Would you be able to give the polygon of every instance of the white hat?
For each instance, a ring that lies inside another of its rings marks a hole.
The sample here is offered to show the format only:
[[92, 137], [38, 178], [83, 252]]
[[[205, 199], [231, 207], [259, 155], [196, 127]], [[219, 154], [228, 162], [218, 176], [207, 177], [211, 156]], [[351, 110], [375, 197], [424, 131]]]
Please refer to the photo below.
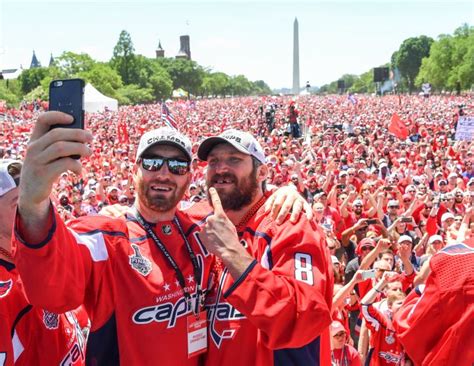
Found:
[[453, 172], [448, 175], [448, 179], [451, 178], [456, 178], [459, 176], [455, 173]]
[[441, 222], [443, 223], [447, 220], [449, 219], [453, 219], [455, 218], [453, 214], [449, 212], [447, 212], [443, 214], [441, 218]]
[[354, 200], [352, 205], [354, 206], [358, 205], [362, 206], [363, 205], [363, 201], [359, 199], [355, 199], [357, 200]]
[[412, 237], [411, 237], [407, 235], [401, 235], [398, 240], [398, 244], [399, 244], [403, 242], [408, 241], [411, 243], [413, 243], [413, 241]]
[[170, 145], [176, 147], [185, 153], [188, 159], [192, 161], [192, 146], [190, 140], [185, 136], [178, 131], [169, 127], [160, 127], [160, 128], [150, 131], [142, 135], [139, 144], [137, 151], [136, 158], [136, 162], [140, 158], [147, 149], [153, 146], [158, 145]]
[[433, 242], [437, 241], [439, 241], [443, 242], [443, 237], [440, 235], [434, 235], [429, 238], [428, 243], [430, 246]]
[[262, 163], [266, 162], [265, 154], [259, 142], [250, 134], [246, 132], [234, 129], [229, 129], [217, 136], [210, 137], [204, 140], [200, 145], [198, 149], [197, 155], [201, 160], [206, 161], [209, 153], [218, 143], [228, 143], [230, 144], [239, 151], [243, 153], [254, 157]]
[[14, 178], [8, 173], [8, 169], [11, 164], [16, 163], [21, 165], [22, 163], [20, 161], [8, 159], [1, 159], [0, 162], [0, 197], [4, 195], [15, 188], [19, 185], [19, 178]]
[[399, 206], [399, 201], [397, 200], [389, 200], [387, 207], [388, 205], [388, 207], [393, 206]]
[[340, 264], [340, 262], [336, 256], [332, 255], [331, 256], [332, 264]]

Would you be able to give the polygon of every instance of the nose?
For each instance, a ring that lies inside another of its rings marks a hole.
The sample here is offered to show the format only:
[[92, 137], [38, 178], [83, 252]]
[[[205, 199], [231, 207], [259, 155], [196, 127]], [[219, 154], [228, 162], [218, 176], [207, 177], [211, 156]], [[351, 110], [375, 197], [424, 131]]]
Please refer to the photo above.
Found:
[[225, 162], [221, 160], [222, 161], [215, 162], [212, 167], [212, 171], [213, 169], [216, 174], [221, 174], [227, 172], [228, 172], [228, 166]]

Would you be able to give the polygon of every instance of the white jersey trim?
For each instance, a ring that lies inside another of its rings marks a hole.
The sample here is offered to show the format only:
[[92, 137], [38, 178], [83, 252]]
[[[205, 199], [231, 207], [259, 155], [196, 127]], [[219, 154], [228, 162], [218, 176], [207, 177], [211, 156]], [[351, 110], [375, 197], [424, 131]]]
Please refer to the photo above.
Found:
[[72, 233], [76, 239], [77, 243], [80, 244], [85, 245], [88, 249], [91, 255], [91, 257], [94, 262], [105, 261], [108, 259], [108, 254], [103, 234], [101, 232], [97, 232], [92, 234], [78, 234], [73, 229], [69, 229]]
[[13, 349], [14, 355], [14, 361], [15, 363], [23, 352], [24, 351], [24, 347], [20, 340], [16, 331], [15, 329], [14, 334], [12, 340]]

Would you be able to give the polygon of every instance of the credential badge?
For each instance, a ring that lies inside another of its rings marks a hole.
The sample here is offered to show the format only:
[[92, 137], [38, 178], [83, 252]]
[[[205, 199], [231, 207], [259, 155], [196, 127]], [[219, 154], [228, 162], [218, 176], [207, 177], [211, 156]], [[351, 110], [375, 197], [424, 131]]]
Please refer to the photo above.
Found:
[[134, 254], [129, 256], [129, 262], [132, 268], [134, 269], [141, 274], [141, 275], [146, 276], [151, 272], [152, 268], [151, 261], [147, 258], [143, 256], [142, 255], [139, 248], [136, 244], [131, 245], [134, 251]]

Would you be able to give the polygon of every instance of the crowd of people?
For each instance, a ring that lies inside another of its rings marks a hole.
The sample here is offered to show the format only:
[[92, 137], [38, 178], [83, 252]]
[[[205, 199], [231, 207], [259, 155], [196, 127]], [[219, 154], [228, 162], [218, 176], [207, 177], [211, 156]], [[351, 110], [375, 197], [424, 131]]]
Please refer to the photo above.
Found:
[[[210, 346], [234, 337], [238, 316], [247, 317], [252, 325], [243, 325], [234, 347], [209, 349], [205, 364], [224, 364], [233, 358], [242, 364], [349, 365], [472, 365], [474, 361], [474, 341], [468, 330], [474, 324], [472, 275], [474, 238], [474, 144], [470, 141], [456, 141], [454, 137], [459, 116], [474, 114], [474, 96], [350, 96], [259, 97], [168, 102], [179, 128], [178, 140], [186, 141], [178, 158], [158, 144], [152, 156], [142, 154], [153, 145], [142, 147], [147, 133], [165, 125], [160, 104], [121, 107], [119, 111], [87, 115], [87, 130], [93, 133], [83, 138], [90, 146], [81, 152], [82, 173], [75, 165], [58, 174], [49, 192], [57, 216], [41, 218], [37, 235], [26, 229], [29, 218], [24, 214], [39, 211], [31, 204], [17, 220], [18, 268], [27, 274], [24, 279], [29, 300], [60, 313], [74, 309], [79, 315], [83, 305], [93, 320], [90, 340], [100, 336], [102, 348], [91, 342], [90, 355], [97, 363], [109, 351], [108, 362], [120, 360], [131, 365], [152, 355], [124, 350], [153, 334], [128, 332], [121, 314], [140, 305], [129, 300], [116, 304], [114, 290], [125, 298], [131, 286], [123, 273], [108, 272], [121, 260], [127, 262], [130, 253], [117, 250], [120, 234], [104, 239], [109, 256], [98, 260], [99, 252], [76, 251], [71, 244], [85, 242], [85, 234], [93, 230], [126, 233], [131, 244], [152, 237], [147, 224], [164, 221], [172, 228], [175, 207], [187, 217], [178, 216], [186, 236], [178, 230], [178, 242], [190, 234], [192, 248], [204, 258], [211, 253], [216, 260], [202, 263], [201, 290], [209, 289], [206, 282], [219, 278], [214, 305], [204, 304], [210, 312]], [[265, 192], [289, 186], [298, 194], [293, 209], [305, 200], [312, 208], [313, 220], [296, 223], [300, 236], [285, 222], [286, 235], [294, 235], [293, 247], [279, 236], [279, 231], [261, 224], [243, 211], [237, 216], [231, 213], [249, 205], [253, 216], [268, 196]], [[30, 136], [43, 108], [39, 102], [38, 107], [2, 111], [0, 154], [3, 159], [23, 160], [27, 151], [35, 151]], [[255, 178], [260, 188], [258, 199], [240, 192], [249, 199], [233, 210], [234, 198], [226, 200], [226, 187], [239, 173], [219, 173], [219, 166], [237, 164], [214, 139], [235, 148], [236, 138], [248, 142], [240, 153], [251, 156], [256, 165]], [[20, 243], [41, 243], [52, 223], [61, 236], [50, 238], [48, 248], [63, 240], [72, 246], [38, 266], [36, 254]], [[153, 189], [158, 196], [177, 184], [183, 191], [168, 209], [173, 215], [162, 218], [162, 211], [143, 198]], [[326, 340], [331, 351], [327, 358], [303, 357], [297, 352], [273, 353], [269, 350], [309, 347], [323, 351]], [[269, 255], [262, 243], [247, 234], [261, 231], [284, 242], [284, 255], [275, 248]], [[147, 260], [153, 249], [132, 244], [137, 272], [149, 270]], [[56, 261], [64, 259], [73, 270], [51, 289], [39, 287], [38, 279], [52, 281], [62, 273]], [[162, 186], [146, 179], [150, 171], [161, 171], [165, 163], [174, 180]], [[394, 112], [407, 124], [408, 136], [400, 139], [389, 131]], [[103, 214], [131, 212], [138, 209], [125, 226], [103, 218]], [[235, 248], [219, 249], [233, 242], [235, 224], [239, 240], [247, 241], [252, 256]], [[221, 324], [226, 302], [219, 302], [222, 295], [236, 308], [227, 325]], [[451, 307], [458, 312], [450, 317], [441, 312], [443, 295], [451, 305], [452, 298], [462, 299]], [[134, 320], [148, 322], [148, 316], [160, 317], [158, 306], [144, 309]], [[69, 284], [76, 294], [63, 300], [54, 296], [55, 289]], [[190, 160], [185, 174], [173, 173], [172, 164]], [[235, 359], [239, 346], [251, 349], [257, 345], [253, 355]], [[186, 275], [198, 283], [193, 260], [187, 260]], [[71, 235], [61, 223], [78, 220]], [[309, 238], [314, 235], [314, 249], [301, 249]], [[288, 304], [275, 310], [270, 296]], [[216, 205], [208, 188], [215, 187], [220, 197]], [[303, 309], [306, 315], [297, 321], [290, 315]], [[179, 328], [167, 340], [179, 344]], [[268, 275], [268, 269], [283, 276], [283, 282]], [[29, 186], [30, 198], [41, 188]], [[214, 209], [214, 220], [202, 221]], [[433, 326], [428, 311], [440, 322]], [[305, 299], [297, 301], [288, 288]], [[201, 238], [190, 233], [201, 229]], [[250, 305], [244, 299], [259, 299]], [[172, 256], [183, 257], [183, 253], [172, 252]], [[156, 143], [164, 134], [154, 135]], [[274, 330], [272, 323], [285, 329]], [[291, 252], [295, 260], [287, 262]], [[30, 278], [28, 268], [35, 268]], [[423, 326], [432, 331], [424, 334]]]

